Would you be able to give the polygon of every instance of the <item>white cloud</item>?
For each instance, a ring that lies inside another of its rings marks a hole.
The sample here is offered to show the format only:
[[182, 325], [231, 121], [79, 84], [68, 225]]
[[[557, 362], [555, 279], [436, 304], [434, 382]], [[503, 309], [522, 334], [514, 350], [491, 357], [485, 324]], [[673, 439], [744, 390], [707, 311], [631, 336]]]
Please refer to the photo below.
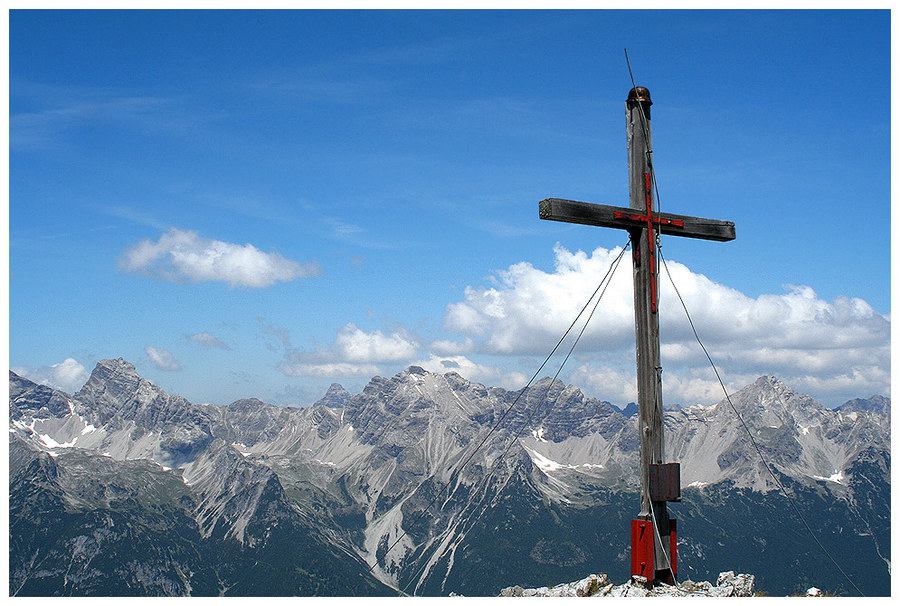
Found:
[[[840, 297], [830, 302], [821, 299], [807, 286], [786, 285], [786, 294], [765, 294], [754, 298], [695, 273], [681, 264], [668, 260], [669, 269], [699, 333], [730, 387], [730, 377], [752, 377], [772, 373], [799, 389], [809, 386], [811, 396], [836, 398], [890, 392], [890, 320], [859, 298]], [[557, 244], [555, 251], [555, 267], [550, 273], [521, 262], [497, 273], [492, 287], [466, 287], [462, 301], [448, 304], [444, 320], [446, 328], [469, 339], [473, 345], [466, 352], [511, 355], [545, 355], [553, 347], [603, 278], [620, 249], [570, 252]], [[664, 270], [660, 274], [660, 314], [662, 363], [671, 386], [663, 389], [678, 399], [720, 399], [721, 391], [704, 372], [709, 367]], [[587, 354], [621, 355], [634, 351], [631, 255], [625, 256], [576, 350], [576, 356]], [[594, 376], [584, 370], [570, 374], [590, 385], [634, 384], [633, 371], [594, 369]], [[605, 387], [611, 402], [634, 399], [620, 389]]]
[[[515, 389], [523, 386], [529, 376], [509, 369], [535, 365], [554, 347], [606, 273], [621, 249], [571, 252], [557, 245], [553, 270], [545, 271], [523, 262], [496, 273], [488, 286], [466, 288], [461, 300], [447, 305], [444, 324], [451, 333], [424, 346], [404, 329], [366, 331], [351, 323], [340, 328], [332, 345], [304, 353], [290, 346], [285, 329], [262, 328], [282, 341], [284, 357], [280, 369], [287, 375], [325, 377], [369, 377], [396, 366], [415, 364], [435, 373], [457, 372], [473, 381]], [[680, 263], [668, 260], [668, 266], [696, 326], [730, 391], [738, 390], [762, 374], [772, 374], [830, 406], [855, 396], [890, 393], [890, 321], [861, 299], [840, 297], [831, 302], [820, 299], [810, 287], [788, 285], [784, 294], [764, 294], [754, 298], [695, 273]], [[594, 396], [620, 405], [635, 400], [634, 329], [630, 254], [626, 254], [562, 377]], [[664, 397], [668, 403], [717, 403], [724, 394], [695, 338], [664, 270], [660, 278], [660, 315]], [[560, 356], [569, 349], [570, 339], [559, 350]]]
[[447, 356], [452, 356], [471, 352], [474, 348], [474, 343], [471, 338], [467, 338], [462, 342], [447, 340], [437, 340], [428, 345], [428, 349], [440, 355]]
[[176, 371], [180, 370], [180, 366], [175, 360], [173, 356], [168, 350], [161, 348], [155, 348], [150, 346], [146, 346], [144, 348], [148, 361], [157, 368], [164, 371]]
[[810, 394], [823, 393], [832, 394], [833, 400], [827, 404], [839, 404], [850, 399], [876, 394], [890, 396], [890, 370], [882, 367], [848, 369], [844, 372], [834, 374], [812, 375], [789, 377], [786, 382], [799, 391]]
[[336, 338], [335, 347], [335, 353], [341, 359], [356, 363], [379, 362], [407, 360], [413, 358], [418, 350], [418, 345], [412, 337], [396, 332], [390, 335], [385, 335], [379, 330], [366, 333], [353, 324], [346, 324]]
[[279, 281], [290, 281], [298, 278], [318, 275], [320, 270], [317, 264], [304, 265], [284, 257], [277, 252], [264, 253], [249, 243], [243, 245], [203, 238], [193, 231], [184, 231], [173, 228], [161, 236], [157, 242], [146, 239], [124, 252], [119, 261], [120, 269], [173, 281], [224, 281], [233, 286], [244, 286], [258, 288], [269, 286]]
[[372, 377], [382, 373], [378, 366], [368, 364], [355, 364], [343, 362], [320, 363], [284, 362], [278, 367], [282, 372], [290, 376], [334, 377]]
[[612, 403], [621, 406], [637, 400], [635, 372], [624, 372], [605, 366], [595, 366], [588, 364], [583, 364], [570, 373], [568, 381], [579, 387], [592, 396]]
[[62, 390], [70, 394], [77, 392], [89, 378], [89, 374], [83, 365], [72, 358], [66, 358], [63, 362], [35, 369], [24, 367], [13, 367], [13, 372], [36, 383]]
[[[581, 388], [589, 395], [612, 403], [618, 406], [637, 401], [635, 362], [632, 357], [625, 370], [601, 364], [584, 363], [580, 365], [568, 375], [568, 381]], [[724, 398], [724, 393], [711, 367], [681, 369], [677, 372], [663, 371], [663, 403], [685, 405], [698, 404], [713, 405]], [[739, 375], [730, 374], [725, 379], [729, 394], [733, 393], [756, 380], [759, 374]]]
[[[513, 265], [506, 270], [497, 272], [496, 287], [466, 287], [463, 302], [448, 304], [444, 323], [448, 329], [473, 338], [481, 338], [480, 349], [489, 353], [514, 355], [525, 354], [546, 354], [569, 326], [598, 284], [621, 249], [597, 249], [590, 258], [584, 252], [570, 253], [560, 246], [556, 246], [556, 271], [547, 273], [524, 262]], [[630, 257], [626, 255], [585, 335], [582, 345], [594, 351], [612, 346], [621, 347], [633, 339], [633, 323], [631, 277], [629, 270]]]
[[187, 339], [206, 346], [224, 349], [230, 349], [228, 345], [217, 338], [207, 331], [202, 332], [189, 335], [185, 335]]
[[285, 351], [285, 358], [279, 367], [283, 373], [293, 376], [336, 377], [350, 377], [373, 376], [382, 372], [377, 364], [410, 361], [417, 355], [419, 345], [416, 339], [408, 334], [403, 329], [387, 334], [378, 329], [367, 333], [353, 324], [347, 324], [338, 332], [333, 346], [310, 352], [304, 352], [292, 348], [286, 334], [282, 340]]

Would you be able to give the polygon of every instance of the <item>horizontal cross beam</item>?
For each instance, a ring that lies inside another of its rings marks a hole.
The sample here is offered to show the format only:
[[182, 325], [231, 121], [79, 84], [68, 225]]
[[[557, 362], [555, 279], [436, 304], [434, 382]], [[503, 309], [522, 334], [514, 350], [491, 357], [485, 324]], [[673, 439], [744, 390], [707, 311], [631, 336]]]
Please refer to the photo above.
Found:
[[[647, 223], [646, 217], [640, 218], [634, 209], [554, 198], [549, 198], [539, 202], [540, 219], [623, 229], [634, 229], [646, 227]], [[654, 223], [661, 234], [717, 241], [729, 241], [735, 239], [735, 227], [733, 222], [664, 213], [656, 213]]]

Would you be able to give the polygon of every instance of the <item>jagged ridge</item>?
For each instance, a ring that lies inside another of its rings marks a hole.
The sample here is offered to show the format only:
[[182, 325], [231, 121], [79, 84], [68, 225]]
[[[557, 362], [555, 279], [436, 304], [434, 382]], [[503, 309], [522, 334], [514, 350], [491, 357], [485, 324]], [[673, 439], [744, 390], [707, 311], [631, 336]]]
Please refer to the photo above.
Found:
[[[459, 466], [519, 394], [467, 381], [455, 372], [439, 376], [414, 366], [389, 379], [376, 377], [355, 397], [335, 383], [317, 405], [303, 409], [275, 407], [255, 399], [237, 401], [225, 407], [199, 406], [166, 393], [137, 375], [133, 366], [121, 359], [102, 361], [74, 398], [10, 375], [11, 438], [20, 445], [11, 450], [11, 466], [27, 465], [25, 452], [45, 452], [71, 467], [75, 452], [89, 453], [113, 466], [145, 460], [160, 474], [177, 482], [199, 538], [233, 542], [244, 550], [280, 534], [270, 522], [284, 515], [352, 560], [365, 560], [384, 583], [442, 594], [456, 583], [471, 581], [481, 554], [497, 547], [476, 538], [497, 524], [519, 534], [559, 527], [560, 538], [536, 538], [523, 556], [544, 572], [574, 570], [595, 558], [611, 558], [567, 534], [599, 508], [615, 505], [617, 513], [608, 543], [617, 544], [615, 524], [626, 525], [637, 463], [636, 420], [564, 383], [544, 379], [527, 392], [505, 422], [464, 469]], [[884, 498], [889, 466], [889, 427], [879, 409], [889, 410], [889, 401], [869, 398], [882, 407], [828, 410], [771, 377], [763, 377], [731, 398], [777, 471], [820, 497], [849, 503], [874, 538], [883, 534], [863, 503]], [[710, 407], [695, 406], [665, 413], [669, 458], [681, 461], [684, 489], [701, 491], [699, 501], [742, 488], [763, 494], [774, 489], [726, 403]], [[689, 561], [712, 547], [693, 533], [682, 549]], [[75, 506], [110, 507], [115, 500], [96, 498]], [[888, 542], [875, 538], [875, 551], [888, 561]], [[261, 533], [250, 532], [253, 519], [265, 519]], [[552, 555], [560, 549], [574, 556], [561, 559]], [[138, 501], [150, 489], [136, 490]], [[484, 583], [498, 583], [487, 574]]]

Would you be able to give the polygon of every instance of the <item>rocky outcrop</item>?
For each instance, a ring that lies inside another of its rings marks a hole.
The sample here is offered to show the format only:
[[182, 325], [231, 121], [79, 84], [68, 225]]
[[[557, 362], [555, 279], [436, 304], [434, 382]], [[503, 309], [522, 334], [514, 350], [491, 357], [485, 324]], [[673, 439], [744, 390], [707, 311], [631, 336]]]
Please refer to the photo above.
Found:
[[634, 576], [622, 585], [614, 585], [605, 574], [593, 574], [576, 582], [561, 584], [550, 588], [546, 587], [527, 589], [517, 586], [505, 588], [500, 593], [500, 597], [655, 597], [659, 596], [678, 597], [748, 597], [754, 595], [755, 576], [748, 574], [738, 574], [731, 571], [720, 573], [715, 586], [706, 581], [698, 582], [689, 580], [673, 585], [648, 583], [644, 577]]
[[890, 418], [890, 398], [878, 395], [873, 395], [866, 399], [858, 398], [849, 401], [836, 409], [841, 412], [871, 412], [883, 415]]
[[327, 406], [333, 408], [344, 408], [350, 401], [352, 396], [343, 386], [338, 383], [333, 383], [328, 389], [323, 397], [313, 405], [316, 406]]
[[9, 372], [10, 419], [62, 417], [70, 412], [69, 399], [65, 393], [43, 385], [39, 385], [21, 377], [12, 371]]

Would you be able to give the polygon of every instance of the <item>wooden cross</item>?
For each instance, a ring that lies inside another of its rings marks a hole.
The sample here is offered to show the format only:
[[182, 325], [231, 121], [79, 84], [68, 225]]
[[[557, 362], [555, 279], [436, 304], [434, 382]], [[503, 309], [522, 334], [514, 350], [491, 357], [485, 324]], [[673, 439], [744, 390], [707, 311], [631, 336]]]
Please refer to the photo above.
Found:
[[678, 463], [664, 463], [664, 446], [658, 311], [658, 272], [655, 241], [658, 233], [718, 241], [728, 241], [736, 238], [733, 222], [653, 212], [653, 181], [649, 91], [643, 87], [636, 87], [629, 92], [626, 104], [626, 127], [629, 173], [630, 208], [618, 207], [553, 198], [541, 200], [539, 210], [542, 219], [628, 230], [632, 244], [639, 418], [641, 493], [640, 514], [631, 524], [632, 573], [672, 584], [677, 573], [677, 560], [675, 520], [668, 517], [665, 503], [680, 500], [680, 475]]

